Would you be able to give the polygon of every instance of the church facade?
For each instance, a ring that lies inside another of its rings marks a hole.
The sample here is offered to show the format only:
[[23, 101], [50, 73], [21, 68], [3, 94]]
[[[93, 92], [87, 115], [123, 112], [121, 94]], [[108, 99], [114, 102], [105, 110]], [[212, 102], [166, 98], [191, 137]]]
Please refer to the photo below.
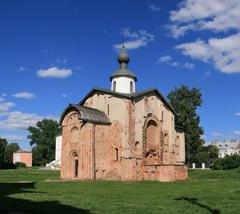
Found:
[[111, 84], [111, 90], [94, 88], [83, 98], [79, 104], [70, 104], [62, 113], [60, 121], [62, 129], [61, 178], [66, 179], [93, 180], [110, 180], [133, 181], [151, 180], [164, 181], [186, 180], [188, 176], [185, 161], [185, 146], [184, 131], [180, 128], [175, 126], [174, 119], [177, 114], [157, 89], [152, 89], [136, 92], [135, 84], [138, 78], [127, 68], [129, 58], [123, 46], [118, 59], [121, 68], [113, 73], [110, 78]]

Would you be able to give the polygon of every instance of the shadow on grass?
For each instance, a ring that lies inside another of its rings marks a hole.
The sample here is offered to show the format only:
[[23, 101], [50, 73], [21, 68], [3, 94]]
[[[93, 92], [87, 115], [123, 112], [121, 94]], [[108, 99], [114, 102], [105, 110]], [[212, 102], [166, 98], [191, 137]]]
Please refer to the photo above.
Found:
[[[47, 194], [48, 193], [34, 191], [35, 187], [35, 182], [32, 182], [28, 183], [0, 183], [0, 213], [3, 214], [13, 214], [11, 213], [23, 214], [28, 213], [26, 214], [33, 213], [48, 213], [55, 214], [53, 213], [61, 214], [59, 213], [76, 214], [87, 214], [91, 213], [88, 210], [77, 208], [62, 204], [58, 201], [37, 201], [39, 202], [23, 199], [13, 198], [12, 194]], [[33, 196], [34, 199], [34, 195]]]
[[199, 202], [198, 203], [198, 199], [197, 198], [181, 197], [180, 198], [176, 198], [173, 200], [183, 200], [191, 203], [199, 207], [204, 208], [210, 212], [210, 213], [215, 214], [220, 214], [220, 211], [218, 209], [214, 209], [210, 207]]

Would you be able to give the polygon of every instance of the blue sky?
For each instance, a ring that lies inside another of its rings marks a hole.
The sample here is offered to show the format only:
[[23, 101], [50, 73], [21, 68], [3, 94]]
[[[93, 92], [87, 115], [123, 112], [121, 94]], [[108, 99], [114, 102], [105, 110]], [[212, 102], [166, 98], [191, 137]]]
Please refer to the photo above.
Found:
[[72, 0], [37, 0], [33, 1], [21, 0], [1, 0], [0, 5], [0, 72], [1, 76], [0, 95], [0, 136], [5, 137], [11, 142], [18, 142], [22, 148], [31, 149], [26, 138], [28, 134], [26, 128], [30, 125], [34, 125], [36, 121], [48, 117], [58, 119], [64, 108], [70, 103], [77, 103], [93, 87], [110, 88], [109, 76], [119, 67], [116, 59], [119, 45], [124, 41], [130, 57], [129, 69], [133, 71], [138, 77], [137, 90], [156, 87], [166, 96], [171, 90], [184, 84], [190, 87], [196, 87], [201, 90], [203, 97], [203, 105], [198, 111], [201, 118], [201, 125], [205, 131], [204, 137], [206, 141], [221, 140], [227, 137], [240, 138], [240, 101], [239, 97], [240, 87], [240, 2], [236, 0], [204, 0], [200, 1], [188, 0], [180, 1], [170, 0], [130, 0], [114, 1], [106, 0], [98, 1], [84, 0], [80, 1]]

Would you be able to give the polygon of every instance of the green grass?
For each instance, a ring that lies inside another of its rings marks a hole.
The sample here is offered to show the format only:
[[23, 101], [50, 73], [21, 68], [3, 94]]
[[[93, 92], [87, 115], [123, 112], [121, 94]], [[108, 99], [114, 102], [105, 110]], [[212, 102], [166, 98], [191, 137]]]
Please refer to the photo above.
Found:
[[176, 214], [181, 213], [187, 213], [191, 214], [200, 213], [213, 213], [217, 214], [234, 213], [240, 213], [240, 169], [225, 171], [211, 171], [195, 170], [189, 172], [189, 180], [185, 181], [169, 183], [151, 182], [86, 182], [70, 181], [64, 182], [59, 179], [59, 172], [34, 169], [18, 169], [16, 170], [0, 170], [0, 213], [10, 213], [14, 211], [18, 213], [55, 213], [59, 214], [64, 213], [68, 214], [75, 213], [145, 213], [172, 213]]

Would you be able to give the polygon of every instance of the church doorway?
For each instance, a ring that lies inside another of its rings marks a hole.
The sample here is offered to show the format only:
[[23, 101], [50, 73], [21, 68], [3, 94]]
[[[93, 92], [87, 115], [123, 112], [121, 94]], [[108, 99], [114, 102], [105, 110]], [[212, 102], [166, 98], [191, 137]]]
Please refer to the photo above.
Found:
[[73, 160], [73, 176], [74, 178], [78, 178], [79, 170], [78, 172], [79, 167], [79, 163], [78, 156], [79, 155], [75, 154]]

